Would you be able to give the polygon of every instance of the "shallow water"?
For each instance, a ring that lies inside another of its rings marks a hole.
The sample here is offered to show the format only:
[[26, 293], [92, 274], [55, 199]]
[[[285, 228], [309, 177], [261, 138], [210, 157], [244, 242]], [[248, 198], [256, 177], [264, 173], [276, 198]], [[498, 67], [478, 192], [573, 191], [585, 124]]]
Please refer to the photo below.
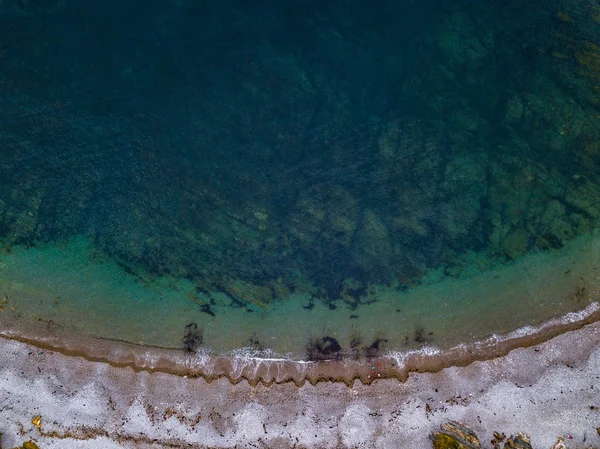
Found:
[[302, 1], [248, 6], [234, 1], [204, 7], [191, 2], [51, 4], [0, 2], [0, 83], [3, 93], [0, 115], [0, 284], [4, 332], [19, 333], [36, 327], [160, 348], [229, 354], [246, 347], [244, 354], [299, 360], [354, 360], [431, 348], [448, 349], [510, 334], [589, 307], [597, 300], [600, 130], [597, 108], [600, 61], [599, 10], [591, 3], [544, 2], [544, 6], [489, 2], [461, 3], [433, 0], [380, 3], [368, 9], [357, 3], [331, 5]]

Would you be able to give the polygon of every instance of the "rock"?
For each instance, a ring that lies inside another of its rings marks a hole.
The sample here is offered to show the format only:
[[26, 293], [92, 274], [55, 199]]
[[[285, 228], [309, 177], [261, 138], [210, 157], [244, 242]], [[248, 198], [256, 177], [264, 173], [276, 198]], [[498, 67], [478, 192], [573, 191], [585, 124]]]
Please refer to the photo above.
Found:
[[432, 441], [434, 449], [481, 449], [481, 445], [479, 440], [475, 433], [466, 424], [455, 421], [450, 421], [441, 425], [441, 431], [430, 435], [430, 440]]
[[493, 444], [493, 448], [496, 449], [502, 449], [502, 443], [506, 438], [506, 437], [505, 433], [500, 433], [495, 431], [493, 432], [494, 438], [491, 442]]
[[31, 422], [38, 430], [41, 429], [42, 425], [42, 419], [41, 415], [38, 415], [34, 417]]
[[328, 226], [332, 233], [336, 238], [344, 247], [348, 247], [351, 243], [355, 231], [358, 225], [358, 201], [348, 192], [340, 186], [334, 186], [331, 190], [328, 198], [327, 205]]
[[389, 123], [385, 131], [378, 141], [378, 147], [383, 161], [387, 163], [394, 161], [397, 156], [398, 150], [398, 140], [401, 135], [400, 123], [396, 120]]
[[379, 266], [384, 266], [388, 263], [391, 252], [391, 246], [389, 238], [389, 232], [386, 226], [376, 213], [366, 208], [364, 212], [360, 228], [356, 232], [354, 243], [353, 251], [356, 256], [357, 263], [363, 268], [363, 270], [369, 272]]
[[237, 299], [254, 305], [260, 308], [270, 309], [270, 304], [273, 300], [272, 291], [268, 286], [257, 285], [237, 279], [235, 280], [231, 280], [227, 279], [222, 283], [229, 295]]
[[525, 229], [519, 228], [513, 232], [508, 235], [505, 239], [503, 243], [503, 248], [505, 253], [509, 258], [514, 259], [523, 254], [527, 249], [529, 235]]
[[296, 238], [304, 245], [310, 245], [314, 242], [316, 237], [321, 234], [326, 216], [326, 212], [321, 192], [312, 190], [302, 194], [295, 205], [295, 210], [291, 217], [289, 225], [291, 234]]
[[529, 436], [523, 433], [518, 433], [517, 436], [513, 437], [512, 436], [508, 439], [504, 445], [504, 449], [533, 449], [531, 445], [530, 438]]
[[38, 445], [31, 441], [26, 441], [28, 442], [24, 442], [22, 446], [23, 449], [40, 449]]
[[524, 105], [522, 101], [519, 96], [515, 94], [508, 102], [507, 104], [505, 116], [508, 121], [517, 121], [521, 119], [523, 115], [524, 111]]

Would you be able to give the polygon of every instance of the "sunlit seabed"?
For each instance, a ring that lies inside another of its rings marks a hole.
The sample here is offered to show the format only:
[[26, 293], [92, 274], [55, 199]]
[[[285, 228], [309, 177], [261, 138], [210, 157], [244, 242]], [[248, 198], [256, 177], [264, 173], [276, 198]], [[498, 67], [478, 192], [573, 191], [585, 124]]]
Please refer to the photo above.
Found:
[[340, 344], [342, 357], [367, 357], [395, 351], [397, 356], [421, 348], [445, 349], [486, 339], [494, 335], [505, 335], [520, 328], [529, 329], [551, 319], [588, 307], [597, 298], [600, 270], [598, 263], [600, 237], [589, 233], [575, 239], [562, 249], [530, 254], [517, 261], [462, 279], [444, 278], [432, 272], [424, 284], [407, 291], [394, 291], [387, 287], [378, 288], [372, 295], [373, 303], [353, 309], [340, 305], [333, 311], [318, 300], [310, 310], [310, 296], [292, 295], [289, 299], [272, 303], [269, 309], [232, 308], [228, 297], [218, 292], [210, 293], [217, 302], [211, 308], [211, 314], [202, 311], [201, 304], [209, 301], [188, 281], [128, 272], [96, 250], [83, 237], [60, 244], [53, 243], [41, 244], [29, 249], [18, 247], [0, 257], [0, 287], [4, 332], [18, 333], [20, 328], [60, 329], [90, 336], [164, 348], [182, 349], [185, 326], [195, 322], [202, 336], [200, 348], [222, 353], [248, 348], [265, 357], [307, 360], [307, 346], [326, 338], [334, 339]]

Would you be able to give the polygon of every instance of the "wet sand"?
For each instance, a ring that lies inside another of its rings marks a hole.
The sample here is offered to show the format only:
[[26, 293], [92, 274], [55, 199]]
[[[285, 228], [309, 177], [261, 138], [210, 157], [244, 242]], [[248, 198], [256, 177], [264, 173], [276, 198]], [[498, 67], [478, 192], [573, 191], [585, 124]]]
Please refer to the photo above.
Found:
[[[0, 417], [3, 447], [12, 447], [28, 439], [34, 440], [43, 448], [160, 448], [169, 447], [226, 448], [241, 447], [300, 448], [430, 448], [427, 436], [449, 419], [466, 422], [476, 431], [483, 442], [491, 440], [493, 430], [508, 433], [525, 432], [531, 435], [534, 448], [550, 448], [559, 436], [571, 435], [568, 448], [600, 443], [595, 429], [600, 421], [600, 376], [600, 323], [585, 325], [577, 330], [569, 331], [542, 343], [512, 350], [505, 356], [474, 362], [462, 367], [449, 367], [430, 373], [410, 372], [403, 381], [393, 378], [379, 379], [367, 385], [357, 379], [349, 384], [322, 380], [313, 385], [307, 381], [300, 387], [290, 382], [251, 385], [244, 380], [234, 383], [222, 376], [208, 378], [169, 374], [165, 360], [144, 358], [147, 368], [140, 369], [142, 359], [128, 366], [50, 350], [51, 340], [41, 345], [32, 345], [4, 337], [0, 338]], [[30, 421], [37, 415], [42, 415], [42, 426], [38, 430]]]

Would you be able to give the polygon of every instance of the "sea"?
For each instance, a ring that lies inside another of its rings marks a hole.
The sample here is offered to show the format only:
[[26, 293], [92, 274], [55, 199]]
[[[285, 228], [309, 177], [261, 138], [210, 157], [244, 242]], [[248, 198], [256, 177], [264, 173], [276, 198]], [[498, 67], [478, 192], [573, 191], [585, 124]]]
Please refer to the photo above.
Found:
[[[174, 372], [208, 375], [206, 360], [219, 360], [218, 375], [282, 381], [306, 377], [306, 366], [315, 366], [310, 381], [403, 376], [407, 370], [427, 370], [496, 356], [600, 319], [600, 26], [600, 7], [594, 1], [557, 0], [529, 1], [382, 0], [377, 2], [298, 0], [223, 1], [0, 0], [0, 335], [95, 359], [151, 367], [162, 356]], [[297, 374], [244, 373], [244, 363], [282, 363]]]

